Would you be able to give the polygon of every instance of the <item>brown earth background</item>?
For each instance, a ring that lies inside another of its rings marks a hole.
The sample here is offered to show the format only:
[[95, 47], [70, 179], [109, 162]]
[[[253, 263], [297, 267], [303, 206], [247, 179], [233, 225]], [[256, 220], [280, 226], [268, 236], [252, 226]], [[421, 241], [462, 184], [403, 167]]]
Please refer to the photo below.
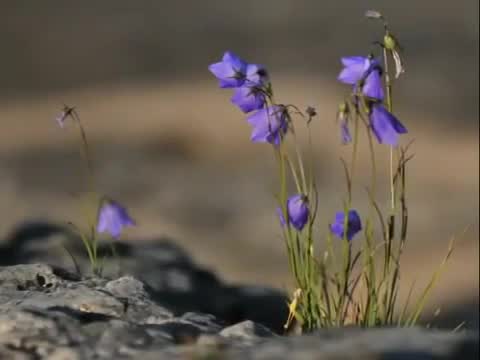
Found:
[[[233, 50], [251, 62], [263, 63], [269, 68], [278, 101], [315, 106], [320, 114], [312, 126], [320, 199], [318, 228], [319, 250], [333, 212], [340, 208], [345, 186], [340, 156], [348, 157], [348, 148], [340, 146], [335, 121], [336, 106], [348, 89], [336, 83], [340, 56], [368, 53], [371, 42], [379, 37], [382, 28], [362, 17], [367, 8], [382, 10], [404, 46], [407, 71], [394, 88], [396, 114], [410, 130], [403, 143], [414, 139], [415, 159], [411, 162], [408, 183], [411, 231], [403, 264], [404, 290], [413, 279], [423, 285], [445, 253], [449, 239], [469, 228], [457, 241], [456, 252], [433, 295], [427, 315], [441, 305], [440, 325], [451, 326], [466, 319], [468, 326], [478, 327], [479, 258], [478, 55], [479, 28], [478, 1], [418, 0], [391, 1], [321, 0], [169, 1], [0, 1], [0, 238], [4, 237], [18, 224], [31, 219], [58, 222], [77, 219], [76, 203], [72, 194], [83, 190], [84, 179], [74, 131], [59, 129], [54, 120], [64, 103], [76, 106], [86, 127], [94, 154], [98, 189], [127, 205], [140, 226], [127, 232], [127, 239], [153, 239], [166, 234], [188, 250], [197, 261], [219, 273], [226, 281], [264, 284], [289, 289], [290, 282], [283, 244], [274, 211], [275, 166], [269, 146], [249, 143], [249, 128], [244, 115], [229, 103], [230, 91], [220, 90], [206, 66], [218, 60], [225, 50]], [[360, 211], [368, 208], [364, 187], [370, 183], [368, 155], [365, 146], [361, 150], [355, 201]], [[388, 153], [385, 147], [378, 146], [380, 204], [386, 209], [388, 182], [386, 175]]]

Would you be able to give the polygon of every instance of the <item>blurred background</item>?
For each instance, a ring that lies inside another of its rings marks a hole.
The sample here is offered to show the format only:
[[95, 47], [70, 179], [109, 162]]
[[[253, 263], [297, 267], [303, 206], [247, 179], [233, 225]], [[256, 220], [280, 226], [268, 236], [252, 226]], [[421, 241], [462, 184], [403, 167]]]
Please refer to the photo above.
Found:
[[[410, 131], [403, 141], [415, 140], [408, 182], [410, 217], [410, 235], [403, 264], [405, 288], [413, 279], [423, 285], [444, 255], [451, 236], [458, 235], [455, 253], [432, 298], [429, 314], [441, 305], [440, 326], [453, 326], [464, 320], [472, 327], [478, 327], [479, 247], [478, 66], [479, 32], [478, 0], [419, 0], [389, 1], [328, 0], [160, 1], [123, 1], [80, 2], [0, 0], [0, 239], [7, 237], [14, 227], [27, 220], [44, 220], [58, 223], [79, 218], [75, 195], [85, 189], [84, 173], [78, 151], [77, 135], [72, 127], [62, 130], [54, 122], [64, 103], [77, 107], [93, 149], [98, 189], [128, 206], [140, 226], [127, 232], [126, 237], [140, 241], [167, 235], [189, 251], [196, 261], [217, 272], [225, 281], [269, 285], [288, 290], [290, 284], [284, 246], [274, 212], [275, 166], [270, 147], [262, 144], [251, 144], [245, 116], [229, 102], [230, 90], [220, 90], [206, 66], [219, 60], [225, 50], [233, 50], [248, 61], [266, 65], [272, 78], [278, 102], [315, 106], [319, 114], [312, 126], [320, 199], [318, 228], [319, 248], [334, 211], [341, 208], [345, 187], [340, 156], [348, 157], [348, 148], [341, 146], [335, 119], [336, 107], [348, 90], [336, 82], [341, 56], [367, 54], [372, 41], [380, 38], [382, 27], [362, 16], [370, 8], [383, 12], [405, 49], [406, 74], [394, 85], [394, 111]], [[368, 153], [363, 146], [360, 156], [355, 201], [358, 208], [367, 209], [367, 199], [364, 189], [369, 183]], [[387, 148], [378, 146], [380, 204], [387, 208]]]

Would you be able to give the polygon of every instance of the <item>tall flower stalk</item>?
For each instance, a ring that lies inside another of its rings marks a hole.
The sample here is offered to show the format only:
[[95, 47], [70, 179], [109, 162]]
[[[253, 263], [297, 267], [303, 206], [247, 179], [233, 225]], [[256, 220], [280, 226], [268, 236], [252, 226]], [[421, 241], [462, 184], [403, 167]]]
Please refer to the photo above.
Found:
[[98, 249], [98, 233], [107, 232], [114, 238], [118, 238], [123, 228], [129, 226], [135, 225], [135, 223], [126, 210], [121, 205], [105, 196], [99, 196], [97, 192], [94, 177], [94, 170], [90, 147], [88, 141], [86, 132], [77, 111], [74, 107], [64, 106], [62, 113], [55, 119], [61, 128], [65, 127], [66, 121], [70, 120], [76, 124], [78, 128], [80, 143], [80, 151], [86, 168], [87, 186], [86, 197], [84, 207], [84, 212], [86, 225], [86, 229], [83, 229], [72, 222], [68, 223], [77, 234], [78, 234], [82, 241], [86, 250], [90, 262], [90, 266], [93, 274], [101, 276], [103, 271], [103, 259], [99, 258]]

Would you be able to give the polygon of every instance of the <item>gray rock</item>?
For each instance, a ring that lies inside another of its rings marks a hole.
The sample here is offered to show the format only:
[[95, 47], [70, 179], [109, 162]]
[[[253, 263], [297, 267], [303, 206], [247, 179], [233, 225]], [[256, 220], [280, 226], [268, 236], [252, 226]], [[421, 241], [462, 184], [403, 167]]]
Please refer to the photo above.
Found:
[[83, 317], [92, 316], [108, 318], [113, 317], [137, 323], [148, 323], [152, 318], [164, 320], [173, 317], [172, 313], [152, 300], [144, 284], [131, 277], [125, 277], [112, 281], [97, 278], [81, 280], [73, 277], [66, 272], [61, 272], [50, 266], [34, 264], [0, 268], [0, 285], [4, 289], [0, 296], [0, 313], [5, 312], [12, 308], [41, 309], [50, 309], [60, 312], [68, 313], [72, 316]]
[[[436, 360], [457, 359], [466, 360], [478, 358], [478, 334], [466, 331], [454, 333], [445, 331], [416, 328], [383, 328], [370, 329], [350, 328], [322, 329], [312, 334], [300, 336], [279, 336], [261, 324], [251, 320], [240, 322], [231, 326], [214, 315], [197, 312], [176, 313], [165, 307], [163, 296], [169, 292], [156, 291], [142, 281], [131, 276], [125, 276], [112, 280], [96, 277], [84, 278], [50, 265], [33, 264], [4, 267], [0, 267], [0, 359], [58, 360], [123, 359], [161, 360], [208, 359], [259, 360], [325, 360], [353, 359], [376, 360]], [[238, 303], [231, 300], [225, 302], [241, 307], [240, 300], [262, 298], [265, 306], [261, 311], [267, 311], [266, 303], [272, 292], [255, 287], [246, 287], [224, 288], [215, 294], [227, 297], [238, 293]], [[192, 297], [191, 302], [200, 301]], [[200, 307], [209, 306], [201, 303]]]
[[245, 343], [253, 343], [261, 338], [274, 337], [276, 336], [272, 331], [260, 324], [255, 323], [249, 320], [224, 328], [219, 334], [226, 338], [239, 340]]
[[[117, 299], [130, 298], [127, 294], [133, 292], [141, 297], [135, 301], [137, 306], [128, 306], [126, 316], [143, 316], [146, 323], [157, 323], [165, 318], [165, 314], [149, 314], [143, 312], [151, 305], [139, 306], [143, 302], [141, 293], [148, 293], [151, 300], [178, 316], [187, 312], [204, 313], [211, 314], [231, 325], [246, 320], [250, 320], [262, 324], [280, 334], [287, 316], [286, 295], [278, 290], [256, 286], [230, 286], [223, 283], [214, 273], [197, 265], [183, 249], [167, 238], [153, 241], [142, 241], [101, 243], [98, 251], [101, 258], [105, 258], [103, 275], [116, 278], [111, 284], [99, 283], [97, 287], [102, 287]], [[20, 281], [19, 288], [28, 289], [35, 287], [55, 287], [55, 281], [61, 281], [65, 276], [52, 276], [51, 272], [59, 271], [63, 268], [71, 268], [70, 276], [80, 278], [75, 269], [74, 263], [65, 248], [69, 250], [83, 275], [90, 273], [88, 257], [80, 239], [67, 228], [46, 223], [37, 222], [24, 224], [15, 229], [0, 250], [0, 265], [39, 262], [53, 264], [43, 270], [27, 268], [29, 273]], [[136, 287], [138, 283], [129, 276], [133, 277], [146, 286], [143, 290]], [[112, 256], [111, 245], [115, 246], [115, 256]], [[99, 281], [95, 277], [89, 281]], [[38, 278], [37, 274], [46, 273]]]

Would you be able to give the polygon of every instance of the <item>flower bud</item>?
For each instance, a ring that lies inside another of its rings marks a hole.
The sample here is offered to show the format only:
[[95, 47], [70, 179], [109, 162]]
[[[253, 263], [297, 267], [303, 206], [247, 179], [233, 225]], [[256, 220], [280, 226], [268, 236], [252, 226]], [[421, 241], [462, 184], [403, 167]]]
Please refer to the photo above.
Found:
[[398, 43], [394, 36], [388, 32], [387, 32], [384, 37], [384, 45], [386, 49], [391, 51], [399, 49], [398, 48]]
[[399, 78], [400, 75], [405, 72], [405, 68], [402, 61], [401, 56], [402, 47], [400, 45], [397, 39], [388, 31], [387, 31], [384, 37], [384, 48], [391, 52], [395, 65], [395, 78]]

